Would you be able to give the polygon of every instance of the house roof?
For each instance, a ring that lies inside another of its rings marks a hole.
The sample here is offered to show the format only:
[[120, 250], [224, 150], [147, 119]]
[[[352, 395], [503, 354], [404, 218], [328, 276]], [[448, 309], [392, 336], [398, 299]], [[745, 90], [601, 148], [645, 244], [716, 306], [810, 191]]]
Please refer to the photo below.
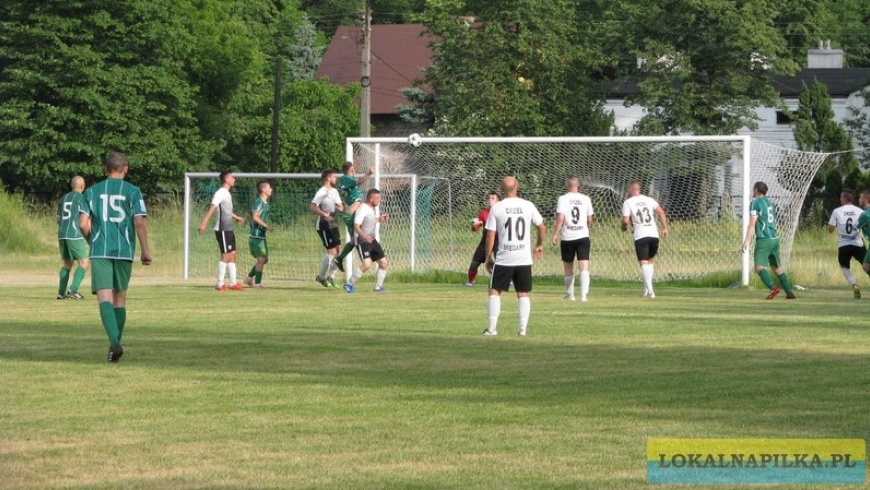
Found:
[[[397, 105], [411, 105], [399, 89], [412, 87], [414, 80], [422, 79], [422, 70], [431, 64], [432, 52], [428, 45], [432, 37], [425, 35], [425, 26], [418, 24], [401, 24], [397, 25], [372, 25], [371, 42], [371, 115], [397, 114]], [[315, 76], [316, 80], [326, 77], [332, 82], [343, 85], [360, 81], [362, 70], [362, 28], [358, 26], [339, 26]]]
[[[845, 98], [869, 85], [870, 85], [870, 68], [841, 68], [837, 69], [823, 68], [814, 68], [812, 69], [804, 69], [792, 76], [773, 76], [773, 85], [782, 97], [798, 97], [802, 90], [803, 84], [810, 86], [816, 81], [826, 86], [829, 95], [834, 98]], [[613, 99], [625, 98], [638, 92], [637, 84], [632, 78], [625, 78], [614, 81], [607, 89], [607, 97]]]

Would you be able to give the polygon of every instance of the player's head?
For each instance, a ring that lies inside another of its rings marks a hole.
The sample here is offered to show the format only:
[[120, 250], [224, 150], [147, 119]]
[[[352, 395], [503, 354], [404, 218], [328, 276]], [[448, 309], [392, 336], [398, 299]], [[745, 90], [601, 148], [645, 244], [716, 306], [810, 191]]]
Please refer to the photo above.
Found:
[[76, 175], [71, 180], [70, 186], [73, 191], [80, 192], [85, 189], [85, 181], [83, 177]]
[[260, 180], [257, 185], [257, 190], [260, 195], [264, 195], [268, 197], [272, 195], [272, 188], [271, 183], [267, 180]]
[[565, 183], [566, 189], [570, 192], [575, 192], [579, 191], [580, 185], [581, 183], [579, 177], [572, 175], [567, 178]]
[[322, 171], [321, 176], [322, 181], [325, 183], [329, 182], [330, 183], [334, 183], [335, 181], [335, 174], [336, 174], [335, 170], [331, 169], [326, 169]]
[[640, 194], [641, 190], [641, 184], [639, 180], [635, 179], [629, 182], [627, 187], [627, 191], [629, 196], [635, 196]]
[[111, 152], [106, 159], [105, 168], [108, 174], [112, 175], [125, 174], [129, 168], [129, 164], [125, 154], [118, 152]]
[[840, 195], [840, 201], [842, 205], [850, 204], [854, 204], [854, 191], [848, 188], [844, 188]]
[[372, 188], [367, 191], [366, 198], [366, 202], [373, 206], [379, 205], [381, 200], [381, 195], [379, 189]]
[[766, 195], [768, 191], [768, 187], [765, 183], [761, 181], [757, 181], [753, 186], [753, 192], [760, 196], [766, 196]]
[[499, 202], [500, 198], [497, 192], [493, 191], [491, 191], [487, 194], [486, 199], [487, 208], [488, 207], [490, 207], [496, 203]]
[[508, 176], [503, 179], [501, 186], [501, 189], [505, 197], [517, 197], [519, 188], [519, 183], [518, 179], [514, 176]]
[[352, 161], [348, 161], [344, 163], [342, 168], [345, 175], [349, 175], [353, 173], [352, 171], [354, 166], [354, 164]]
[[227, 186], [232, 187], [235, 182], [235, 177], [232, 171], [228, 170], [220, 171], [219, 178], [222, 186]]
[[861, 192], [861, 193], [859, 197], [859, 203], [861, 207], [865, 208], [870, 207], [870, 189], [866, 189]]

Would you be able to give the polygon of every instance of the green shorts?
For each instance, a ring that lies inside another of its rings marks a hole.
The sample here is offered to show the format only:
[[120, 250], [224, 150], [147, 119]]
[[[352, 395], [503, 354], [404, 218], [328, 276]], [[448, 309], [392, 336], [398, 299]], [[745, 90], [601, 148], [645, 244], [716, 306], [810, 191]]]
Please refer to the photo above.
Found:
[[267, 242], [265, 238], [259, 238], [249, 237], [249, 246], [251, 255], [255, 258], [265, 257], [269, 257], [268, 251]]
[[88, 255], [86, 243], [85, 239], [74, 240], [63, 239], [58, 240], [61, 259], [65, 261], [68, 260], [80, 260], [87, 259]]
[[111, 289], [115, 291], [126, 291], [128, 287], [132, 272], [132, 261], [113, 259], [101, 259], [91, 259], [91, 269], [92, 273], [91, 284], [92, 294], [102, 289]]
[[347, 213], [343, 212], [339, 212], [340, 216], [342, 220], [345, 224], [348, 232], [349, 233], [353, 234], [354, 230], [354, 215]]
[[780, 242], [778, 238], [771, 239], [762, 239], [756, 240], [754, 255], [754, 260], [755, 266], [762, 266], [769, 265], [773, 268], [779, 267], [782, 263], [780, 256]]

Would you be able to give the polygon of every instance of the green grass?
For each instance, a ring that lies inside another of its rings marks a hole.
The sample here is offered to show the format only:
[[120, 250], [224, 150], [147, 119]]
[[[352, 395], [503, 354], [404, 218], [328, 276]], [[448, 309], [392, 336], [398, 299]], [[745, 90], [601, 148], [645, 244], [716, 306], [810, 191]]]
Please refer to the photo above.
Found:
[[[589, 303], [563, 303], [559, 286], [536, 286], [528, 338], [516, 338], [516, 298], [504, 295], [499, 337], [484, 338], [486, 291], [450, 285], [389, 283], [387, 295], [375, 295], [364, 282], [353, 296], [306, 282], [269, 283], [269, 290], [219, 294], [208, 285], [174, 283], [156, 284], [137, 267], [130, 293], [124, 358], [116, 366], [103, 361], [107, 347], [94, 299], [55, 301], [53, 277], [31, 277], [31, 285], [16, 285], [11, 276], [0, 285], [0, 454], [2, 488], [247, 488], [344, 489], [645, 488], [645, 444], [648, 437], [747, 438], [868, 438], [869, 345], [866, 339], [867, 300], [855, 301], [844, 288], [805, 290], [797, 301], [764, 301], [762, 291], [658, 287], [656, 301], [641, 300], [639, 287], [592, 287]], [[832, 485], [764, 488], [839, 488]]]

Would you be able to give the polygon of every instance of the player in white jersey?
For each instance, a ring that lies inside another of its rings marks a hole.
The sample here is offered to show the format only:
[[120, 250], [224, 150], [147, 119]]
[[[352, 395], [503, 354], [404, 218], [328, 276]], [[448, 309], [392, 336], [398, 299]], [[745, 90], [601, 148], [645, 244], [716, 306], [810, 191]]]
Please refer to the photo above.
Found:
[[556, 212], [556, 222], [551, 244], [555, 245], [561, 235], [560, 249], [564, 268], [564, 281], [566, 293], [564, 299], [575, 301], [574, 288], [575, 281], [574, 268], [574, 261], [576, 257], [580, 274], [581, 301], [586, 301], [589, 289], [589, 261], [591, 245], [589, 229], [592, 223], [594, 212], [590, 198], [586, 195], [579, 192], [580, 184], [579, 177], [571, 176], [566, 179], [566, 188], [568, 192], [558, 198]]
[[662, 238], [668, 238], [668, 223], [666, 214], [662, 206], [653, 199], [640, 193], [641, 189], [639, 180], [633, 180], [629, 182], [627, 190], [629, 198], [623, 203], [622, 212], [622, 230], [626, 231], [631, 223], [634, 238], [636, 254], [642, 273], [642, 278], [645, 288], [644, 297], [654, 298], [653, 282], [654, 272], [654, 260], [659, 247], [659, 230], [655, 219], [657, 215], [662, 226], [661, 233]]
[[826, 230], [830, 233], [838, 232], [838, 260], [842, 273], [853, 290], [853, 295], [856, 300], [861, 298], [860, 288], [857, 284], [856, 280], [850, 269], [850, 263], [853, 258], [861, 265], [866, 254], [866, 248], [860, 235], [860, 231], [856, 225], [863, 210], [854, 204], [854, 192], [850, 189], [844, 189], [840, 195], [841, 206], [833, 211]]
[[[209, 208], [198, 229], [200, 235], [204, 232], [212, 215], [217, 211], [217, 217], [214, 229], [219, 248], [220, 256], [218, 267], [217, 281], [215, 289], [219, 291], [233, 290], [242, 291], [242, 286], [237, 283], [237, 277], [236, 260], [237, 252], [233, 225], [235, 221], [241, 224], [245, 223], [245, 218], [234, 213], [232, 197], [230, 191], [235, 183], [235, 177], [231, 171], [220, 172], [219, 178], [221, 182], [221, 186], [215, 193]], [[229, 274], [229, 288], [224, 283], [224, 277]]]
[[344, 288], [348, 293], [355, 293], [354, 283], [376, 262], [378, 266], [374, 291], [380, 293], [385, 292], [383, 285], [389, 263], [379, 242], [375, 237], [378, 224], [388, 219], [388, 214], [379, 214], [377, 209], [381, 201], [381, 193], [376, 189], [370, 189], [366, 195], [366, 201], [358, 207], [354, 215], [354, 228], [358, 252], [362, 263], [349, 278]]
[[[487, 261], [487, 268], [491, 271], [488, 304], [488, 327], [482, 334], [492, 336], [497, 335], [497, 325], [501, 308], [500, 292], [508, 290], [512, 281], [518, 297], [518, 336], [526, 336], [530, 312], [530, 302], [529, 293], [532, 289], [532, 270], [533, 258], [540, 260], [543, 256], [543, 242], [546, 231], [543, 218], [533, 203], [518, 197], [519, 183], [515, 177], [506, 177], [501, 184], [504, 199], [491, 207], [485, 226], [487, 237], [485, 254]], [[538, 236], [533, 250], [531, 244], [531, 229], [534, 225]], [[492, 257], [496, 242], [498, 245], [494, 262]]]
[[334, 260], [341, 250], [341, 242], [338, 223], [335, 217], [337, 212], [343, 211], [343, 205], [338, 190], [334, 187], [337, 180], [335, 169], [326, 169], [321, 173], [322, 185], [315, 194], [309, 206], [310, 211], [319, 216], [316, 226], [317, 232], [326, 250], [318, 273], [315, 279], [325, 287], [339, 289], [335, 281], [335, 272], [338, 267]]

